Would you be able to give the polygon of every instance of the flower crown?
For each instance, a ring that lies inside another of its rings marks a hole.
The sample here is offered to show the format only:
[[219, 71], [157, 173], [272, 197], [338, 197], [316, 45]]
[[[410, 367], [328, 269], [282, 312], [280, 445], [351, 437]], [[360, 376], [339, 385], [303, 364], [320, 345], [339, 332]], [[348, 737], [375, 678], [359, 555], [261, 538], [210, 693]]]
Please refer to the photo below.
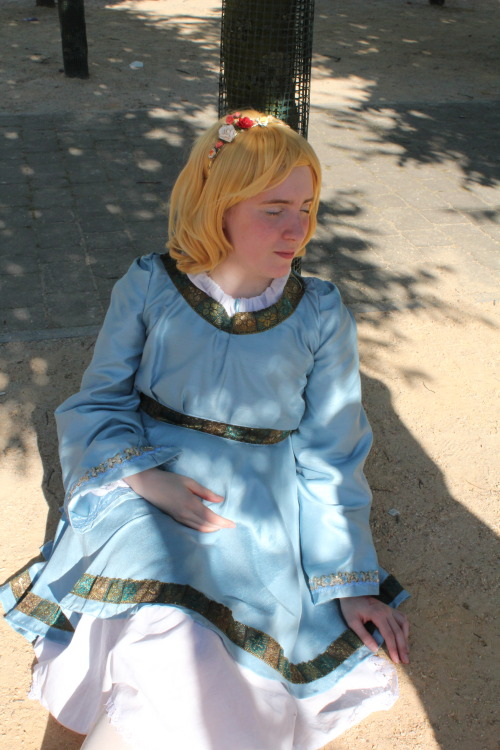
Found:
[[225, 120], [226, 124], [220, 127], [218, 133], [219, 139], [209, 153], [208, 157], [210, 161], [209, 167], [222, 148], [227, 143], [231, 143], [241, 131], [248, 130], [256, 126], [265, 127], [270, 123], [274, 123], [285, 124], [271, 115], [259, 117], [255, 119], [245, 116], [241, 117], [241, 113], [236, 113], [226, 116]]

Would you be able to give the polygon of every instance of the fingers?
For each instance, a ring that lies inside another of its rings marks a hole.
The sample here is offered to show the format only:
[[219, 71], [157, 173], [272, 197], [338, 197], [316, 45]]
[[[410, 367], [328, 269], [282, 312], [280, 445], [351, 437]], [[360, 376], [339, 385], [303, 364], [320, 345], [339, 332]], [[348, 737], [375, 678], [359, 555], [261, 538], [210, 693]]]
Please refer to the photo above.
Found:
[[202, 532], [208, 533], [227, 528], [235, 528], [236, 524], [230, 520], [218, 515], [204, 505], [198, 497], [208, 502], [217, 503], [223, 502], [224, 498], [201, 485], [194, 480], [188, 478], [185, 482], [186, 487], [193, 495], [192, 502], [190, 502], [191, 510], [191, 515], [190, 522], [184, 521], [188, 526]]
[[384, 640], [390, 657], [394, 663], [409, 663], [409, 648], [408, 644], [409, 626], [406, 616], [391, 609], [386, 617], [376, 624]]
[[376, 641], [365, 628], [365, 623], [372, 622], [379, 631], [385, 642], [390, 658], [396, 663], [409, 663], [409, 624], [405, 615], [395, 610], [371, 596], [362, 596], [358, 597], [349, 597], [339, 600], [340, 607], [348, 625], [358, 636], [367, 647], [374, 651], [378, 648]]
[[379, 647], [377, 643], [371, 634], [366, 629], [363, 624], [360, 620], [355, 620], [349, 623], [348, 622], [349, 626], [360, 639], [363, 643], [366, 646], [374, 653], [378, 651]]
[[207, 488], [201, 485], [194, 480], [187, 478], [185, 482], [185, 487], [196, 495], [209, 502], [216, 503], [224, 502], [224, 497], [218, 495]]
[[215, 530], [226, 528], [235, 528], [236, 524], [232, 521], [221, 516], [215, 513], [200, 502], [202, 501], [197, 501], [199, 504], [198, 513], [198, 517], [200, 524], [199, 530], [206, 530], [206, 527], [213, 527], [208, 530]]
[[198, 531], [209, 533], [224, 529], [235, 528], [236, 524], [232, 521], [217, 514], [205, 506], [200, 498], [209, 502], [221, 503], [224, 498], [216, 494], [189, 478], [185, 478], [183, 481], [184, 486], [189, 493], [188, 497], [179, 508], [176, 514], [172, 514], [177, 521]]

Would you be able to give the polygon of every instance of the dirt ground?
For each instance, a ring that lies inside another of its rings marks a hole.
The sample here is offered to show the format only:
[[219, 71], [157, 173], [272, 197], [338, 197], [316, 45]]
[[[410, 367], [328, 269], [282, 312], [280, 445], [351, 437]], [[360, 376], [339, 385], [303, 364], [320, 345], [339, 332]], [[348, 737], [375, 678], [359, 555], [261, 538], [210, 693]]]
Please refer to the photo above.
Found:
[[[499, 305], [492, 302], [464, 303], [456, 290], [445, 284], [434, 292], [441, 304], [389, 312], [364, 312], [358, 317], [365, 403], [376, 437], [367, 472], [374, 494], [373, 529], [382, 564], [396, 574], [413, 596], [404, 606], [412, 622], [412, 659], [409, 667], [399, 669], [401, 696], [391, 712], [375, 714], [331, 744], [331, 750], [498, 750], [497, 707], [498, 675], [493, 656], [498, 647], [494, 600], [498, 591], [494, 569], [497, 545], [499, 475], [498, 378]], [[86, 1], [91, 81], [70, 81], [61, 74], [60, 38], [55, 11], [36, 7], [26, 0], [4, 0], [0, 6], [1, 91], [0, 112], [92, 111], [163, 106], [182, 107], [199, 97], [199, 105], [211, 109], [215, 101], [204, 92], [216, 87], [219, 8], [202, 0], [138, 0], [127, 2]], [[498, 33], [498, 2], [448, 0], [444, 21], [451, 29], [445, 50], [431, 31], [435, 10], [422, 0], [411, 2], [318, 1], [312, 101], [346, 108], [371, 96], [380, 102], [401, 99], [401, 51], [413, 58], [412, 94], [424, 102], [498, 98], [497, 68], [493, 67]], [[62, 493], [52, 412], [78, 386], [83, 368], [91, 356], [92, 338], [57, 341], [14, 342], [0, 346], [0, 393], [1, 579], [22, 569], [54, 529]], [[0, 750], [76, 750], [83, 740], [52, 722], [40, 706], [26, 699], [32, 660], [31, 647], [1, 623]], [[327, 40], [320, 18], [334, 7], [338, 22]], [[383, 33], [358, 41], [374, 16]], [[329, 60], [339, 57], [350, 66], [332, 77]], [[153, 41], [162, 33], [164, 56], [155, 55]], [[197, 44], [197, 51], [181, 43], [184, 37]], [[135, 59], [144, 63], [143, 70], [128, 67]], [[431, 72], [440, 67], [439, 81]]]

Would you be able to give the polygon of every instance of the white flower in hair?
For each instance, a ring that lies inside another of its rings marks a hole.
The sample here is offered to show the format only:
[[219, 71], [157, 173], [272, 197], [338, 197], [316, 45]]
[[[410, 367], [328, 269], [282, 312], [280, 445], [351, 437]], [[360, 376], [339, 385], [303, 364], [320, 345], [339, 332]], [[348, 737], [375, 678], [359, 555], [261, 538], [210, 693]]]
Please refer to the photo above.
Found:
[[228, 143], [231, 143], [237, 135], [237, 131], [232, 124], [227, 124], [220, 127], [218, 134], [220, 139]]

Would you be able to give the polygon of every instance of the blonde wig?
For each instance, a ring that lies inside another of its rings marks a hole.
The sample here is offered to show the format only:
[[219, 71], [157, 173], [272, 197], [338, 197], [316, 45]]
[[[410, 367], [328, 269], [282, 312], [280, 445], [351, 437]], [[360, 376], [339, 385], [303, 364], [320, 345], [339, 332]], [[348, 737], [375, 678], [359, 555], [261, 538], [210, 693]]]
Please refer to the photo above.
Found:
[[[226, 122], [224, 117], [195, 141], [187, 163], [177, 180], [171, 193], [168, 248], [180, 271], [191, 273], [209, 272], [228, 256], [233, 249], [223, 231], [223, 216], [230, 207], [277, 185], [285, 180], [295, 166], [309, 166], [312, 171], [314, 194], [309, 216], [309, 228], [302, 247], [297, 255], [303, 255], [307, 243], [315, 231], [321, 181], [321, 168], [315, 152], [305, 139], [280, 120], [271, 117], [267, 127], [256, 126], [239, 132], [231, 143], [225, 143], [214, 159], [210, 160], [208, 154], [217, 142], [219, 129]], [[245, 110], [241, 114], [252, 119], [266, 116], [253, 110]]]

